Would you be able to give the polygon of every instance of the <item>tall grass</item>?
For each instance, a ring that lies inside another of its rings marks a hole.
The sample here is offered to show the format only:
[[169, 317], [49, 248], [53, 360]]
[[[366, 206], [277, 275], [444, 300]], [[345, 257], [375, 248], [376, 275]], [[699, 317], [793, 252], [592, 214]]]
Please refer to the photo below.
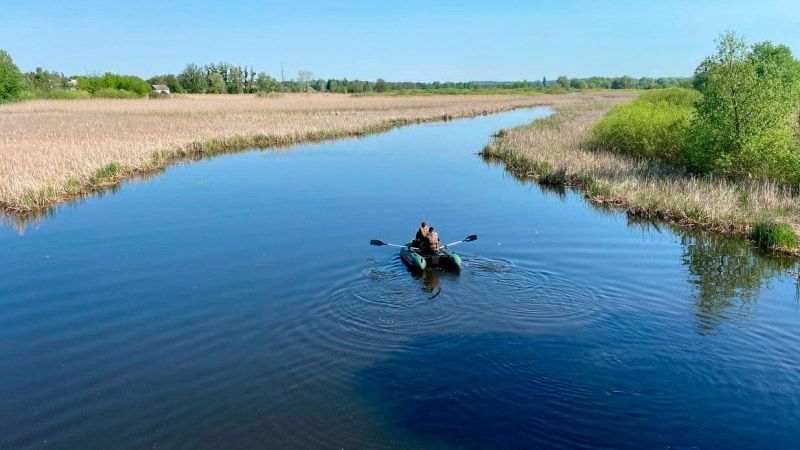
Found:
[[0, 193], [0, 209], [20, 212], [41, 209], [108, 185], [107, 179], [95, 175], [112, 164], [116, 167], [112, 182], [161, 168], [178, 158], [200, 156], [250, 147], [280, 145], [376, 132], [396, 126], [419, 122], [471, 116], [527, 106], [546, 105], [577, 101], [581, 95], [547, 96], [493, 96], [357, 97], [335, 94], [288, 94], [263, 98], [252, 95], [207, 96], [187, 95], [158, 100], [145, 99], [122, 101], [107, 99], [94, 99], [77, 102], [39, 100], [0, 106]]

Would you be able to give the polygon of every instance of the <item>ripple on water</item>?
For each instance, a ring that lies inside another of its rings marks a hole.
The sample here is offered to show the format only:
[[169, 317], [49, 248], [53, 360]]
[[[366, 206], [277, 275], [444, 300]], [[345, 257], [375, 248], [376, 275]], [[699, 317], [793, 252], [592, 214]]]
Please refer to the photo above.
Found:
[[396, 259], [386, 262], [374, 262], [364, 270], [333, 284], [309, 311], [314, 326], [302, 326], [296, 329], [298, 337], [328, 354], [343, 358], [358, 360], [371, 359], [384, 352], [402, 349], [408, 339], [454, 326], [457, 319], [457, 310], [430, 298], [440, 290], [443, 279], [454, 278], [452, 274], [433, 272], [429, 271], [422, 275], [410, 274], [400, 260]]
[[548, 327], [553, 326], [585, 326], [603, 317], [604, 299], [599, 290], [589, 287], [579, 281], [555, 272], [528, 268], [517, 265], [510, 261], [499, 259], [475, 258], [465, 258], [464, 272], [474, 279], [471, 283], [473, 301], [472, 306], [488, 314], [493, 314], [504, 320], [509, 320], [520, 325]]

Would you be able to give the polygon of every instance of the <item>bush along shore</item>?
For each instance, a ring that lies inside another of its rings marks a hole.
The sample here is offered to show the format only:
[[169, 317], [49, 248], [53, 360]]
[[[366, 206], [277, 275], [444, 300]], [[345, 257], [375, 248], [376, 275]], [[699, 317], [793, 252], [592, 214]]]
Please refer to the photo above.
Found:
[[699, 175], [680, 168], [649, 159], [599, 149], [593, 138], [593, 128], [621, 99], [615, 98], [554, 106], [554, 115], [527, 125], [498, 132], [481, 154], [489, 161], [500, 161], [518, 179], [535, 181], [543, 185], [572, 187], [581, 190], [589, 201], [595, 204], [616, 207], [635, 217], [662, 220], [679, 226], [747, 237], [762, 248], [798, 255], [796, 219], [800, 216], [800, 199], [790, 186], [770, 181], [738, 180], [710, 175]]

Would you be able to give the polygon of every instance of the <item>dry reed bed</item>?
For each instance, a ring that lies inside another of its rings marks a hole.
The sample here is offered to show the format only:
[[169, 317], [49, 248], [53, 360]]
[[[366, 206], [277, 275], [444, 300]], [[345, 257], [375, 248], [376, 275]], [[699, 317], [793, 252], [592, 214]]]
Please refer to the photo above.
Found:
[[356, 97], [332, 94], [291, 94], [265, 98], [249, 95], [225, 96], [189, 95], [160, 100], [122, 100], [102, 99], [75, 101], [43, 100], [0, 106], [0, 211], [22, 213], [45, 209], [60, 201], [77, 197], [116, 184], [126, 178], [158, 170], [179, 158], [201, 156], [255, 146], [265, 147], [371, 133], [406, 124], [471, 116], [529, 106], [562, 104], [578, 101], [581, 95], [489, 96]]
[[[484, 151], [485, 157], [500, 159], [514, 175], [524, 179], [532, 179], [544, 184], [572, 186], [581, 189], [589, 199], [595, 203], [618, 206], [634, 216], [660, 219], [686, 227], [707, 229], [721, 233], [743, 235], [758, 221], [772, 220], [789, 224], [797, 234], [800, 214], [800, 199], [787, 187], [765, 182], [735, 182], [717, 178], [693, 176], [678, 169], [590, 148], [588, 136], [592, 126], [606, 114], [613, 106], [626, 98], [614, 97], [582, 102], [556, 105], [556, 113], [548, 118], [529, 125], [502, 131]], [[781, 251], [796, 253], [796, 248], [776, 248]]]

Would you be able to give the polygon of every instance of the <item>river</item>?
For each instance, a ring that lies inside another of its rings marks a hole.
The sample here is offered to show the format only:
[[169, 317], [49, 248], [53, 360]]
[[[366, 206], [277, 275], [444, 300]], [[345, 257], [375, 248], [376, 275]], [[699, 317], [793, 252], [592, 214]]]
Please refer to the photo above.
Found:
[[[52, 214], [23, 228], [0, 225], [0, 449], [76, 448], [470, 448], [601, 447], [632, 448], [794, 448], [800, 440], [800, 312], [794, 260], [758, 253], [744, 241], [632, 221], [623, 213], [593, 208], [577, 192], [548, 190], [518, 180], [476, 155], [496, 131], [546, 116], [547, 109], [528, 109], [470, 119], [407, 127], [372, 136], [276, 150], [254, 150], [170, 167], [163, 175], [127, 183], [114, 192], [58, 207]], [[368, 246], [370, 238], [402, 243], [410, 238], [423, 218], [435, 226], [446, 243], [476, 233], [480, 239], [456, 247], [465, 260], [461, 273], [409, 274], [393, 248]]]

